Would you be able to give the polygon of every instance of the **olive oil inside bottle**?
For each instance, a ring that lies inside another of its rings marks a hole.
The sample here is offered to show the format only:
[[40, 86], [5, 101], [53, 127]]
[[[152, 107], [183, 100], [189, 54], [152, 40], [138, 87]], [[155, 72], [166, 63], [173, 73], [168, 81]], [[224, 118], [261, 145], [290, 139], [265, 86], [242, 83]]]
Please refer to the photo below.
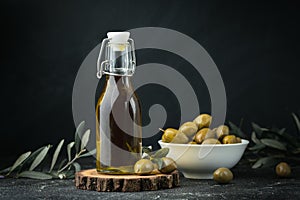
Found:
[[118, 174], [133, 174], [133, 166], [137, 160], [141, 158], [142, 141], [141, 118], [140, 104], [131, 84], [131, 77], [127, 76], [117, 76], [107, 75], [105, 87], [101, 94], [96, 106], [96, 146], [97, 150], [96, 159], [96, 168], [99, 173]]

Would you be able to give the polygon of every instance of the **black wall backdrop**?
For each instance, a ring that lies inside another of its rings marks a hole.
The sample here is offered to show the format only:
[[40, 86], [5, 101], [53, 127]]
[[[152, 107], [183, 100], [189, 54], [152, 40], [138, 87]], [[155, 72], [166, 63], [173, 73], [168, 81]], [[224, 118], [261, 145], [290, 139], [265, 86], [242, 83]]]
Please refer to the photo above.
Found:
[[[182, 32], [199, 42], [209, 53], [219, 68], [226, 88], [228, 104], [227, 119], [237, 123], [244, 117], [245, 130], [249, 131], [251, 120], [266, 126], [275, 126], [293, 128], [291, 112], [299, 113], [299, 85], [298, 81], [299, 55], [299, 19], [300, 11], [299, 2], [294, 0], [274, 2], [258, 1], [238, 1], [234, 2], [222, 1], [131, 1], [125, 0], [119, 1], [83, 0], [79, 1], [69, 0], [46, 0], [40, 1], [2, 0], [1, 5], [1, 75], [1, 137], [0, 155], [16, 156], [24, 151], [33, 149], [46, 144], [57, 144], [60, 139], [72, 140], [75, 127], [72, 116], [72, 90], [77, 71], [84, 58], [106, 35], [106, 31], [126, 30], [134, 28], [149, 26], [170, 28]], [[142, 87], [138, 92], [146, 110], [153, 103], [160, 103], [166, 106], [169, 114], [166, 126], [178, 126], [178, 106], [176, 101], [165, 88], [154, 86]], [[136, 53], [139, 64], [156, 62], [176, 67], [189, 65], [176, 56], [166, 52], [150, 50], [143, 50]], [[201, 111], [209, 112], [210, 105], [208, 93], [203, 80], [199, 80], [198, 94], [204, 98], [200, 103]], [[144, 124], [150, 120], [145, 115]], [[154, 90], [156, 99], [152, 97]]]

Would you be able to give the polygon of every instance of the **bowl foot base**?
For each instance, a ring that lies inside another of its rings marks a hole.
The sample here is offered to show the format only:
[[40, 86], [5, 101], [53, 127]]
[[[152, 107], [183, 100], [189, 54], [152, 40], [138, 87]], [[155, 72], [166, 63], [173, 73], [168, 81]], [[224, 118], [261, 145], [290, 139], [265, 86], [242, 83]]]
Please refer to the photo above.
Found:
[[185, 178], [194, 179], [213, 179], [213, 172], [211, 173], [198, 173], [200, 172], [196, 173], [191, 173], [193, 172], [189, 173], [191, 172], [185, 173], [187, 172], [182, 172]]

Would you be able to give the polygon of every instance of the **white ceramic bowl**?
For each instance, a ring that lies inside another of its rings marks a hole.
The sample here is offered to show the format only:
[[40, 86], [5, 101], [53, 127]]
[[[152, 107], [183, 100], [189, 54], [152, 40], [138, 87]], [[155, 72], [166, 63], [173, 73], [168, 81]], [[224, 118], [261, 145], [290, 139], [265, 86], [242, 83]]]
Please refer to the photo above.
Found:
[[169, 147], [169, 152], [167, 156], [175, 160], [178, 168], [183, 174], [186, 178], [197, 179], [213, 179], [213, 172], [217, 169], [221, 167], [231, 168], [237, 164], [241, 158], [249, 142], [250, 141], [242, 139], [242, 143], [230, 144], [226, 144], [212, 145], [208, 144], [204, 145], [189, 144], [185, 144], [165, 143], [160, 140], [158, 142], [162, 148]]

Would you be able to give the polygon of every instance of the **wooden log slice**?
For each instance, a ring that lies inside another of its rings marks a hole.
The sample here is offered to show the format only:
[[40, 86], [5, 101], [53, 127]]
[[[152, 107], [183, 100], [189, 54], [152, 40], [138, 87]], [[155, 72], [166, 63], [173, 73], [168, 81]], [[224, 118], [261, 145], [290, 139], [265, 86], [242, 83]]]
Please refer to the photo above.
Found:
[[144, 175], [117, 175], [101, 174], [97, 173], [96, 169], [89, 169], [80, 171], [75, 174], [75, 184], [78, 189], [88, 190], [92, 190], [100, 192], [132, 192], [158, 190], [163, 189], [167, 189], [179, 186], [179, 174], [177, 170], [176, 170], [169, 174]]

